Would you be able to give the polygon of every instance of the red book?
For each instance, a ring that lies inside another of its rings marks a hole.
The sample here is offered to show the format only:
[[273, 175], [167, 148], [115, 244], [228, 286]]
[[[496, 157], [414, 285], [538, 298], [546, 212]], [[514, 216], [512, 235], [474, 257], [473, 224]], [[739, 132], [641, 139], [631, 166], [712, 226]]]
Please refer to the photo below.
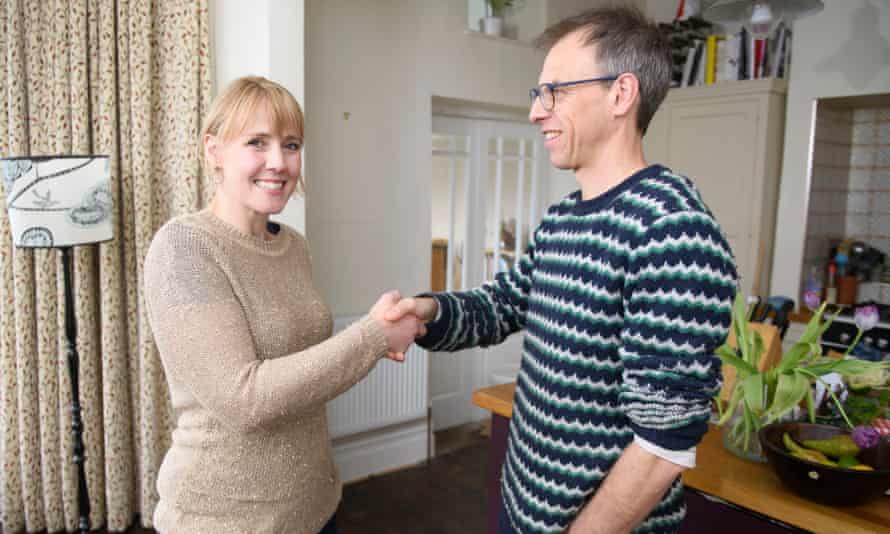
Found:
[[754, 74], [753, 78], [761, 78], [763, 73], [762, 70], [764, 50], [766, 41], [765, 39], [754, 39], [754, 51], [753, 64]]

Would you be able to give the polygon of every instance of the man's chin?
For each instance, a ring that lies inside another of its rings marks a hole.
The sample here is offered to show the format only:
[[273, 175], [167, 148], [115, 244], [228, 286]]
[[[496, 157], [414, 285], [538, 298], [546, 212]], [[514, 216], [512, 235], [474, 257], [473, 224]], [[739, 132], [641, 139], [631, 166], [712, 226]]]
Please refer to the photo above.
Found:
[[576, 167], [565, 161], [561, 160], [556, 160], [552, 158], [550, 160], [552, 166], [560, 170], [573, 171]]

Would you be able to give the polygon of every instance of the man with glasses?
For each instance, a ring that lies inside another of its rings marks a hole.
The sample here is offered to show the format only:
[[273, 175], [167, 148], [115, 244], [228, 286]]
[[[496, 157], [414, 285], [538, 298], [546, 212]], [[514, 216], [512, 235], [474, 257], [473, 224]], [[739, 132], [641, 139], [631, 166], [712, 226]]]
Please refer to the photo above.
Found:
[[692, 182], [662, 166], [646, 164], [641, 138], [669, 88], [671, 65], [669, 47], [655, 25], [631, 8], [607, 8], [588, 11], [550, 26], [538, 40], [549, 49], [537, 87], [531, 89], [530, 120], [539, 126], [553, 166], [573, 170], [580, 188], [550, 208], [520, 262], [494, 280], [470, 291], [430, 294], [401, 301], [388, 318], [412, 312], [427, 322], [428, 334], [417, 343], [436, 352], [498, 343], [517, 330], [526, 329], [502, 477], [501, 532], [568, 532], [572, 533], [675, 532], [686, 513], [680, 473], [695, 463], [695, 446], [707, 430], [711, 400], [720, 388], [720, 363], [714, 350], [724, 342], [730, 323], [730, 308], [736, 288], [736, 271], [730, 247]]

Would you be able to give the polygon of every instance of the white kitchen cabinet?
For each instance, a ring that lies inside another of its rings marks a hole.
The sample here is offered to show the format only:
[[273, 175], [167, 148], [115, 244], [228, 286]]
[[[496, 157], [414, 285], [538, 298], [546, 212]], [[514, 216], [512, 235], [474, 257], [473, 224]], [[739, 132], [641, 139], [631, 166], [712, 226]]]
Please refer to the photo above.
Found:
[[781, 162], [787, 82], [780, 78], [719, 83], [713, 85], [672, 89], [656, 114], [643, 140], [646, 157], [650, 163], [662, 163], [693, 180], [724, 231], [735, 255], [744, 294], [767, 296], [771, 269]]

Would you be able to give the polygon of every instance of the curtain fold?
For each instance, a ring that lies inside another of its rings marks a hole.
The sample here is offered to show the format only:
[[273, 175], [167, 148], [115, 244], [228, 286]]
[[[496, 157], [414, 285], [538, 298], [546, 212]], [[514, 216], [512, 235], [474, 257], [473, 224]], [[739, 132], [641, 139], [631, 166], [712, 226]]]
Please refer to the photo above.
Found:
[[[92, 526], [122, 532], [138, 513], [147, 527], [157, 502], [156, 473], [170, 440], [172, 417], [164, 375], [148, 325], [142, 298], [142, 262], [153, 234], [170, 217], [197, 209], [205, 203], [210, 184], [202, 174], [196, 145], [201, 119], [210, 102], [208, 0], [2, 0], [0, 7], [0, 156], [96, 153], [110, 155], [115, 211], [115, 240], [104, 244], [74, 248], [74, 290], [78, 335], [80, 392]], [[77, 471], [72, 461], [71, 388], [65, 351], [63, 273], [58, 251], [13, 249], [6, 210], [0, 210], [0, 466], [0, 504], [4, 532], [75, 530], [77, 522]]]

